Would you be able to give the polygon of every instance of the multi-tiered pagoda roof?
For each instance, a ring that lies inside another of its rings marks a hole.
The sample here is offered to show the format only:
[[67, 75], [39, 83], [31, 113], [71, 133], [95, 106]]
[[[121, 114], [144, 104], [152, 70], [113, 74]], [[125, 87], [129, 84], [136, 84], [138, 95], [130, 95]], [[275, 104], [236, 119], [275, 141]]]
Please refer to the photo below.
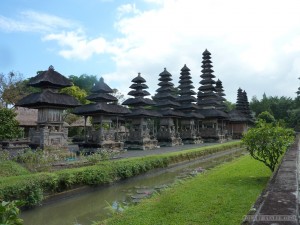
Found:
[[187, 112], [186, 117], [197, 118], [199, 119], [204, 118], [200, 113], [195, 113], [194, 111], [198, 109], [198, 106], [194, 103], [198, 100], [193, 96], [197, 93], [193, 90], [194, 88], [193, 83], [191, 79], [190, 70], [185, 64], [181, 71], [180, 75], [179, 80], [180, 85], [178, 86], [179, 92], [178, 91], [179, 97], [177, 98], [177, 102], [181, 104], [180, 105], [177, 109], [182, 111]]
[[231, 111], [229, 114], [230, 116], [230, 121], [233, 122], [253, 122], [253, 119], [251, 115], [251, 111], [249, 105], [248, 99], [247, 97], [247, 93], [240, 88], [239, 88], [237, 92], [237, 96], [236, 109]]
[[69, 87], [73, 85], [70, 80], [65, 77], [56, 71], [55, 71], [53, 66], [50, 66], [48, 70], [40, 72], [38, 75], [30, 79], [28, 85], [34, 87], [42, 89], [42, 92], [33, 93], [25, 97], [18, 102], [17, 102], [16, 106], [26, 107], [31, 108], [40, 108], [44, 107], [59, 108], [70, 108], [75, 107], [81, 104], [72, 96], [62, 93], [58, 93], [59, 89], [66, 87]]
[[216, 108], [220, 110], [225, 111], [226, 107], [225, 103], [224, 103], [226, 100], [224, 96], [226, 96], [224, 92], [223, 86], [221, 81], [218, 79], [216, 82], [215, 88], [217, 92], [218, 96], [218, 106]]
[[91, 90], [91, 94], [86, 98], [89, 100], [94, 102], [96, 103], [92, 103], [85, 105], [83, 105], [74, 109], [74, 114], [87, 116], [91, 116], [99, 114], [108, 115], [122, 115], [127, 114], [131, 111], [130, 110], [126, 108], [119, 105], [115, 104], [118, 100], [116, 97], [112, 96], [113, 90], [105, 83], [103, 78], [99, 78], [101, 79], [95, 84]]
[[149, 92], [144, 89], [148, 89], [148, 86], [144, 83], [146, 83], [146, 80], [142, 77], [140, 73], [137, 74], [139, 75], [132, 80], [133, 83], [130, 87], [132, 90], [127, 94], [134, 97], [126, 100], [121, 104], [123, 105], [127, 105], [132, 108], [131, 112], [128, 116], [132, 117], [137, 116], [141, 116], [154, 117], [161, 116], [159, 113], [153, 110], [149, 110], [142, 108], [145, 107], [150, 106], [154, 106], [156, 103], [152, 100], [148, 98], [145, 98], [145, 96], [149, 96], [150, 94]]
[[200, 71], [203, 73], [199, 76], [203, 79], [200, 82], [201, 86], [197, 89], [199, 90], [197, 97], [198, 97], [198, 106], [203, 109], [206, 108], [214, 108], [219, 104], [217, 91], [215, 87], [216, 82], [214, 81], [215, 75], [213, 75], [212, 63], [211, 58], [211, 53], [207, 50], [206, 49], [203, 53], [202, 70]]
[[164, 67], [164, 71], [159, 74], [160, 77], [158, 86], [161, 86], [156, 90], [157, 94], [155, 95], [153, 99], [154, 99], [156, 103], [156, 107], [158, 107], [159, 108], [162, 115], [164, 116], [179, 117], [184, 115], [178, 111], [174, 111], [173, 109], [180, 106], [180, 104], [176, 101], [177, 97], [175, 93], [175, 88], [173, 83], [172, 82], [172, 76]]

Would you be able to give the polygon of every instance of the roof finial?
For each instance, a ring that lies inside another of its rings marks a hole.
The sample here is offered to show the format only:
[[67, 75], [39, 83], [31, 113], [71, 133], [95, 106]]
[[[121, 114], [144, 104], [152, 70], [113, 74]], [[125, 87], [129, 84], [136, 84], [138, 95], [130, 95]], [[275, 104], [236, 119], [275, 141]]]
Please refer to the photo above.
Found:
[[141, 75], [140, 71], [138, 74], [138, 77], [142, 76]]
[[104, 78], [102, 76], [99, 81], [103, 83], [104, 82]]
[[54, 68], [51, 64], [48, 69], [49, 71], [51, 71], [49, 70], [54, 71]]

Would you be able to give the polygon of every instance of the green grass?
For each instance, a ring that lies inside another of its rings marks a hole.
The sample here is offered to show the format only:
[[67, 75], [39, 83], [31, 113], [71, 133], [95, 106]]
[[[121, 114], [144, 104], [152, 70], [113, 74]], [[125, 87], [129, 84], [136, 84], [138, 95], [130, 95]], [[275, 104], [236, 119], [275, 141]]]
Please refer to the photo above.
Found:
[[11, 161], [0, 161], [0, 177], [5, 177], [14, 176], [25, 175], [31, 173], [28, 170], [19, 164], [15, 162]]
[[264, 188], [271, 174], [270, 170], [264, 165], [248, 156], [244, 156], [232, 162], [224, 164], [213, 169], [192, 179], [176, 185], [161, 194], [146, 200], [135, 206], [131, 206], [122, 214], [117, 214], [112, 218], [98, 224], [117, 225], [142, 225], [185, 225], [197, 225], [201, 224], [210, 225], [231, 225], [240, 224], [247, 213], [258, 196]]

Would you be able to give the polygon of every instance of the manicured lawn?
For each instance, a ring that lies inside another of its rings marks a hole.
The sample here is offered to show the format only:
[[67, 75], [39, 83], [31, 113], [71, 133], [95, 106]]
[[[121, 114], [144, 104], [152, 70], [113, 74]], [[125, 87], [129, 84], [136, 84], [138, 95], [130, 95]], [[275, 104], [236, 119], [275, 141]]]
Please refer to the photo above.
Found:
[[229, 225], [241, 224], [243, 218], [247, 213], [258, 196], [264, 188], [271, 174], [270, 170], [261, 163], [250, 158], [250, 156], [244, 156], [232, 162], [224, 164], [181, 184], [178, 184], [163, 193], [145, 201], [135, 206], [129, 207], [123, 214], [116, 214], [113, 218], [98, 224], [107, 224], [116, 225], [120, 224], [141, 225], [196, 225], [202, 224]]

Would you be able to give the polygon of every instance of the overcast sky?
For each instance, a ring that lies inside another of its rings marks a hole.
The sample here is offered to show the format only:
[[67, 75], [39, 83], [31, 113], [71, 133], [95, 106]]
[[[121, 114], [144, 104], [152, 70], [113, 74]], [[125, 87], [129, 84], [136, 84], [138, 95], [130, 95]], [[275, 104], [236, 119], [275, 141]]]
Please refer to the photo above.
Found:
[[157, 87], [159, 75], [165, 67], [173, 76], [173, 82], [177, 87], [180, 70], [185, 64], [191, 69], [195, 90], [199, 88], [203, 52], [206, 48], [211, 52], [214, 72], [215, 76], [222, 81], [227, 99], [232, 102], [236, 101], [237, 89], [240, 87], [247, 91], [249, 100], [255, 95], [260, 99], [264, 92], [269, 96], [279, 96], [296, 97], [295, 93], [300, 85], [298, 78], [300, 74], [300, 0], [167, 0], [163, 1], [159, 0], [53, 0], [49, 1], [33, 0], [1, 0], [0, 5], [0, 72], [7, 73], [12, 70], [23, 73], [25, 77], [32, 77], [40, 70], [45, 70], [51, 65], [64, 76], [85, 74], [102, 76], [111, 88], [117, 88], [126, 95], [132, 80], [140, 72], [147, 81], [150, 93], [154, 94]]

